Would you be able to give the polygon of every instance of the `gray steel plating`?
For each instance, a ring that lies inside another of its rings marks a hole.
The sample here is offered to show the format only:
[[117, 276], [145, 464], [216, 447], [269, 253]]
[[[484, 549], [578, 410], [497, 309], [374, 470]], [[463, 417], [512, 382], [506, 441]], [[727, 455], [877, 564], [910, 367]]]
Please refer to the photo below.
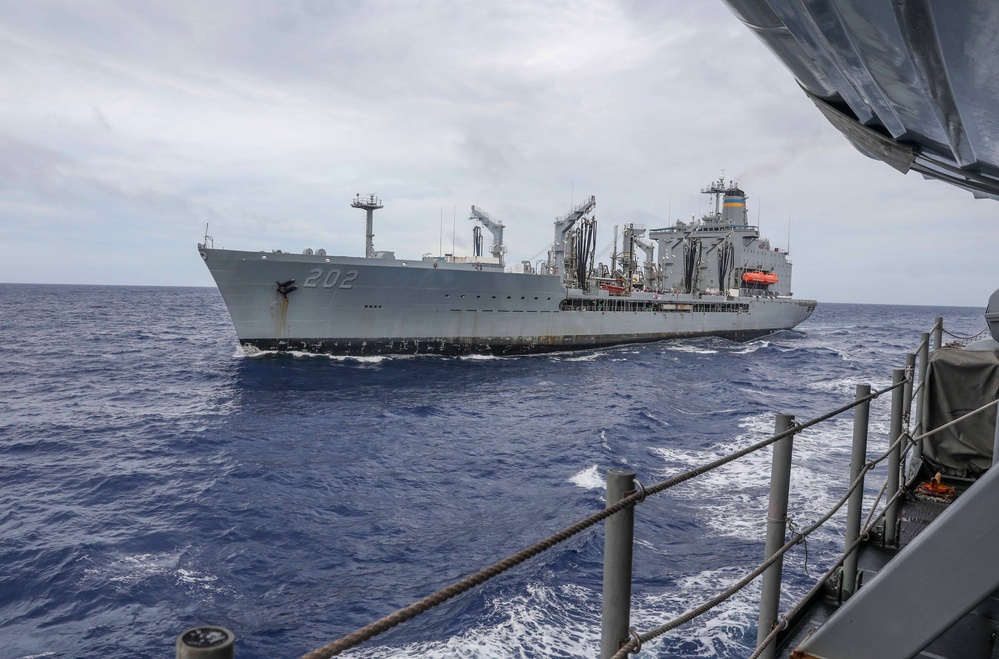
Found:
[[211, 249], [199, 244], [199, 250], [217, 284], [231, 316], [242, 347], [266, 350], [289, 350], [342, 355], [364, 355], [385, 353], [514, 354], [582, 349], [679, 337], [713, 335], [745, 340], [798, 325], [813, 312], [816, 302], [772, 295], [738, 296], [637, 292], [618, 297], [602, 290], [589, 293], [564, 287], [558, 275], [509, 273], [475, 264], [432, 260], [405, 260]]

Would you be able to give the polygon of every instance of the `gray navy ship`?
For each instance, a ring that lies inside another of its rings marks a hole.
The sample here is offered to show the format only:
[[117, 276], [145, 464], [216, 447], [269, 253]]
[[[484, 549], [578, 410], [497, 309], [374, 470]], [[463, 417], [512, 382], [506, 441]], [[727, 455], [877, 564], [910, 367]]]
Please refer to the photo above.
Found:
[[[636, 224], [623, 225], [620, 253], [616, 226], [611, 264], [596, 263], [595, 197], [590, 197], [555, 221], [553, 240], [545, 260], [506, 265], [502, 222], [472, 205], [473, 256], [428, 255], [407, 260], [373, 248], [373, 213], [384, 206], [375, 195], [358, 195], [351, 205], [366, 212], [366, 250], [365, 257], [329, 256], [322, 250], [256, 252], [216, 249], [209, 235], [197, 246], [224, 299], [244, 351], [296, 351], [342, 355], [407, 354], [520, 354], [596, 348], [618, 344], [707, 335], [746, 340], [796, 326], [812, 314], [817, 302], [791, 298], [791, 264], [787, 252], [771, 246], [748, 221], [745, 191], [721, 178], [701, 191], [713, 197], [713, 210], [698, 220], [652, 230]], [[484, 229], [493, 236], [488, 256], [483, 251]]]

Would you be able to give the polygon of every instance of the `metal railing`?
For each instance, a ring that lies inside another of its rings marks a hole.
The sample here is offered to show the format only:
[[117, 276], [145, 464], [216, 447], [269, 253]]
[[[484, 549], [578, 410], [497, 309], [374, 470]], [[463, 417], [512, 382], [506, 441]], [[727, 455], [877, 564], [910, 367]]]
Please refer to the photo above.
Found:
[[[936, 318], [930, 332], [922, 334], [916, 350], [906, 356], [905, 367], [893, 371], [892, 384], [878, 392], [865, 383], [857, 385], [854, 401], [813, 419], [798, 423], [792, 415], [777, 414], [774, 435], [706, 464], [650, 486], [643, 486], [631, 471], [613, 468], [607, 472], [606, 507], [549, 537], [439, 591], [305, 655], [302, 659], [326, 659], [359, 645], [487, 581], [599, 523], [605, 521], [601, 657], [619, 659], [639, 651], [643, 645], [713, 609], [763, 575], [757, 645], [750, 659], [774, 657], [776, 637], [811, 598], [839, 575], [838, 599], [847, 600], [857, 589], [857, 549], [880, 525], [885, 544], [895, 544], [899, 501], [905, 490], [903, 471], [906, 457], [920, 458], [924, 439], [998, 404], [997, 400], [932, 431], [926, 432], [925, 378], [930, 352], [942, 348], [943, 318]], [[764, 560], [729, 588], [679, 616], [642, 634], [630, 627], [634, 509], [648, 498], [773, 444], [773, 453]], [[788, 498], [794, 437], [807, 429], [851, 410], [855, 410], [849, 485], [842, 497], [817, 521], [786, 539]], [[783, 556], [824, 524], [846, 504], [847, 508], [844, 551], [802, 599], [781, 617], [779, 611]], [[871, 401], [888, 392], [892, 394], [889, 445], [883, 453], [868, 461], [867, 444]], [[865, 475], [887, 459], [889, 472], [862, 524]], [[177, 659], [196, 655], [182, 654], [182, 640], [196, 630], [190, 630], [177, 639]], [[195, 656], [222, 659], [232, 658], [231, 641], [225, 654]], [[915, 424], [909, 429], [913, 399], [917, 406]], [[999, 458], [999, 429], [995, 441]]]

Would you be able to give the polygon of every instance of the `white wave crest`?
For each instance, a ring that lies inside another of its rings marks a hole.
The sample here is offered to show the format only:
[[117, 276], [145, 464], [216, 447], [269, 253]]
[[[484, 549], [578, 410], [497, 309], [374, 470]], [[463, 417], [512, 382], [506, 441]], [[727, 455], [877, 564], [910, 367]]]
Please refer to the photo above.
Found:
[[564, 361], [573, 362], [591, 362], [595, 361], [599, 358], [606, 353], [594, 352], [589, 353], [585, 353], [577, 356], [569, 357], [564, 358]]
[[[652, 656], [672, 656], [666, 648], [682, 642], [684, 656], [715, 657], [720, 647], [730, 651], [744, 646], [747, 656], [752, 649], [743, 642], [746, 631], [756, 623], [759, 601], [759, 582], [755, 581], [732, 597], [697, 619], [695, 623], [681, 627], [642, 647]], [[740, 568], [725, 567], [680, 577], [674, 585], [660, 593], [634, 598], [632, 608], [632, 626], [638, 629], [652, 629], [682, 614], [733, 584], [744, 575]]]
[[[765, 530], [773, 450], [769, 447], [749, 454], [677, 487], [672, 494], [696, 505], [698, 516], [715, 535], [746, 540], [762, 540]], [[849, 484], [849, 472], [829, 465], [848, 465], [852, 434], [852, 419], [843, 418], [810, 428], [796, 437], [793, 449], [789, 515], [800, 527], [807, 526], [827, 512], [830, 502], [838, 500]], [[764, 413], [743, 418], [738, 425], [743, 432], [733, 438], [706, 449], [684, 449], [667, 446], [651, 449], [665, 462], [664, 477], [695, 468], [771, 436], [774, 430], [772, 414]], [[841, 525], [835, 516], [833, 523], [817, 532], [816, 537], [832, 540], [838, 536]]]
[[526, 593], [507, 598], [499, 597], [488, 603], [489, 610], [478, 619], [484, 622], [443, 641], [414, 643], [400, 648], [372, 648], [359, 650], [346, 656], [366, 657], [374, 659], [418, 657], [432, 659], [450, 659], [454, 657], [485, 659], [534, 656], [543, 657], [599, 657], [599, 623], [600, 613], [598, 596], [586, 589], [573, 585], [558, 588], [530, 582]]
[[605, 489], [605, 483], [599, 472], [599, 465], [593, 465], [574, 474], [569, 480], [575, 485], [584, 489]]
[[665, 420], [657, 417], [650, 412], [644, 411], [640, 413], [645, 417], [654, 422], [664, 427], [670, 427], [672, 424]]
[[762, 341], [747, 343], [744, 348], [740, 350], [734, 350], [731, 354], [750, 354], [756, 352], [756, 351], [770, 346], [770, 341]]
[[822, 392], [831, 392], [846, 395], [854, 395], [857, 384], [870, 384], [873, 389], [879, 389], [890, 386], [890, 380], [866, 379], [862, 379], [858, 377], [845, 377], [809, 382], [805, 385], [810, 389]]
[[149, 578], [156, 577], [172, 577], [178, 585], [195, 589], [202, 596], [206, 593], [216, 594], [226, 592], [226, 588], [218, 584], [219, 580], [217, 576], [202, 572], [190, 567], [179, 568], [181, 552], [163, 552], [159, 553], [143, 553], [120, 556], [112, 558], [104, 565], [91, 567], [84, 570], [85, 578], [117, 584], [124, 588], [130, 588]]
[[680, 343], [676, 344], [668, 344], [663, 347], [669, 351], [707, 355], [718, 354], [719, 351], [714, 349], [704, 348], [693, 345]]
[[609, 446], [606, 430], [601, 430], [599, 435], [601, 442], [602, 447], [607, 450], [610, 450], [610, 444]]

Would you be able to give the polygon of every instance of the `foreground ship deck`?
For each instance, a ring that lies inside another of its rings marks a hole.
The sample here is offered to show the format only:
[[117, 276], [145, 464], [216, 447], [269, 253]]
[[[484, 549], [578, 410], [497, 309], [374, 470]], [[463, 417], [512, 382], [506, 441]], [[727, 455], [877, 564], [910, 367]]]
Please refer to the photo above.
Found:
[[[648, 232], [659, 248], [658, 260], [642, 226], [625, 225], [621, 253], [615, 247], [610, 266], [594, 262], [595, 198], [590, 198], [556, 221], [555, 237], [547, 260], [535, 266], [526, 261], [510, 269], [503, 263], [502, 224], [473, 205], [471, 216], [495, 235], [490, 256], [482, 256], [480, 227], [476, 226], [473, 257], [431, 256], [416, 260], [397, 259], [392, 252], [375, 252], [372, 245], [371, 213], [382, 205], [373, 195], [353, 203], [368, 212], [366, 257], [331, 256], [307, 248], [302, 254], [221, 250], [199, 243], [199, 250], [221, 291], [242, 346], [248, 350], [298, 351], [344, 355], [395, 354], [521, 354], [596, 348], [618, 344], [707, 335], [746, 340], [798, 325], [812, 313], [817, 303], [790, 297], [790, 263], [785, 252], [772, 248], [746, 221], [745, 194], [734, 185], [719, 181], [703, 191], [716, 197], [716, 211], [696, 222]], [[644, 265], [635, 257], [638, 248], [646, 252]]]

